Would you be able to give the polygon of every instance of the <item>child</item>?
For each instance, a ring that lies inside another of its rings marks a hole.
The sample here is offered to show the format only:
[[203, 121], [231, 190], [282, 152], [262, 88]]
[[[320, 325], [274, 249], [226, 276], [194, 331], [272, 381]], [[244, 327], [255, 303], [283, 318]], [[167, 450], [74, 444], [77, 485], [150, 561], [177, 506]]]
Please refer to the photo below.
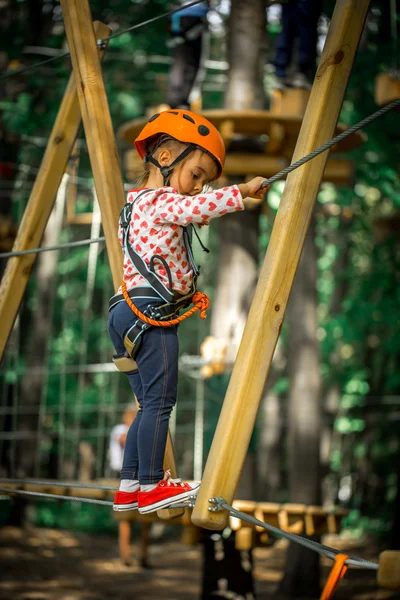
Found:
[[119, 490], [115, 496], [113, 510], [120, 511], [138, 508], [140, 513], [148, 513], [183, 501], [197, 494], [200, 483], [189, 484], [178, 479], [171, 479], [169, 472], [162, 470], [170, 415], [176, 401], [178, 373], [178, 347], [177, 326], [159, 327], [146, 325], [133, 313], [138, 310], [157, 320], [168, 320], [175, 316], [194, 294], [198, 270], [193, 260], [188, 232], [193, 224], [208, 225], [210, 220], [228, 213], [244, 209], [243, 197], [250, 196], [261, 202], [266, 189], [259, 189], [265, 178], [257, 177], [248, 182], [202, 193], [203, 188], [221, 175], [225, 158], [225, 150], [222, 138], [216, 128], [203, 117], [186, 110], [170, 110], [152, 116], [135, 141], [135, 146], [144, 162], [144, 173], [137, 188], [128, 192], [128, 202], [121, 214], [119, 236], [125, 252], [123, 282], [117, 294], [111, 299], [108, 326], [109, 335], [117, 353], [113, 358], [117, 367], [127, 374], [140, 408], [127, 436]]

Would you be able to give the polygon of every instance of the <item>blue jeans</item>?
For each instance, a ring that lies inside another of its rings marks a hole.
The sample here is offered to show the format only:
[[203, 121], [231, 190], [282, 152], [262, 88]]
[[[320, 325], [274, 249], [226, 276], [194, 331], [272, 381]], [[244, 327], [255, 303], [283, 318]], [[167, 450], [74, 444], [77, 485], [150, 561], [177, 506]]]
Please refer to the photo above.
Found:
[[276, 71], [276, 75], [280, 77], [285, 77], [287, 69], [291, 62], [293, 47], [295, 39], [299, 38], [298, 54], [297, 61], [297, 71], [302, 73], [308, 75], [315, 65], [317, 34], [317, 24], [322, 8], [322, 4], [321, 0], [289, 0], [289, 2], [282, 5], [282, 29], [278, 37], [276, 48], [276, 53], [274, 63]]
[[[154, 484], [164, 477], [163, 462], [168, 432], [169, 417], [176, 402], [178, 377], [178, 355], [179, 351], [177, 331], [177, 325], [168, 328], [152, 327], [142, 334], [142, 344], [136, 360], [139, 371], [128, 376], [130, 384], [139, 404], [139, 409], [127, 435], [121, 474], [121, 479], [138, 479], [141, 484]], [[133, 325], [137, 317], [124, 301], [119, 303], [110, 311], [108, 321], [108, 332], [117, 354], [125, 352], [123, 341], [125, 334]], [[161, 304], [155, 299], [134, 299], [135, 305], [143, 312], [149, 304]]]

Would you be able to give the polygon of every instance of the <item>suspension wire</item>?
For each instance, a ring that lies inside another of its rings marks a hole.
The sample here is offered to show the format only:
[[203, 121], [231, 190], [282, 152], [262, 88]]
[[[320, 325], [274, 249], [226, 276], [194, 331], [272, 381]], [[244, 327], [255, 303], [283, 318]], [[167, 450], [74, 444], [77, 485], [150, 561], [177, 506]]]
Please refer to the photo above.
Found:
[[5, 258], [16, 257], [25, 255], [30, 254], [35, 254], [48, 251], [59, 250], [76, 247], [84, 246], [90, 244], [96, 243], [100, 243], [105, 241], [105, 237], [96, 238], [83, 240], [50, 246], [42, 248], [38, 248], [11, 252], [0, 253], [0, 258]]
[[[150, 24], [174, 14], [179, 11], [194, 6], [204, 1], [202, 0], [194, 0], [194, 1], [162, 14], [151, 18], [141, 22], [121, 31], [115, 33], [107, 37], [97, 40], [97, 46], [100, 48], [108, 41], [129, 32]], [[70, 51], [52, 57], [17, 70], [13, 70], [0, 76], [0, 82], [14, 76], [23, 74], [26, 72], [40, 67], [51, 62], [64, 58], [70, 57]]]
[[[109, 501], [96, 499], [65, 495], [51, 494], [42, 492], [38, 492], [8, 488], [0, 487], [0, 494], [3, 493], [9, 495], [26, 495], [38, 498], [56, 499], [57, 500], [74, 501], [83, 503], [92, 504], [110, 507], [113, 506], [113, 501]], [[186, 508], [193, 508], [194, 504], [194, 501], [190, 500], [187, 502], [178, 503], [163, 507], [163, 509]]]
[[27, 72], [35, 69], [60, 59], [65, 58], [70, 56], [69, 50], [68, 52], [63, 53], [41, 61], [32, 65], [25, 66], [20, 69], [11, 70], [0, 77], [0, 81], [6, 80], [13, 76], [21, 75]]
[[25, 485], [37, 485], [53, 487], [60, 487], [67, 488], [65, 487], [75, 488], [90, 489], [102, 491], [116, 491], [118, 487], [112, 486], [104, 486], [92, 484], [88, 484], [75, 482], [63, 482], [46, 480], [28, 479], [8, 478], [0, 477], [0, 483], [18, 484]]
[[126, 29], [111, 35], [107, 37], [102, 39], [101, 42], [104, 42], [139, 28], [145, 25], [151, 24], [152, 23], [163, 18], [167, 17], [187, 8], [189, 8], [203, 2], [205, 0], [195, 0], [170, 11], [149, 19], [138, 24], [132, 26]]
[[[334, 560], [340, 551], [312, 540], [306, 538], [302, 536], [285, 531], [240, 511], [227, 504], [222, 497], [209, 499], [213, 507], [211, 510], [217, 511], [221, 508], [228, 510], [231, 515], [241, 520], [246, 521], [253, 525], [261, 527], [279, 537], [283, 537], [291, 541], [299, 544], [331, 559]], [[356, 566], [374, 570], [378, 570], [378, 564], [361, 558], [356, 556], [348, 555], [349, 559], [345, 562], [349, 566]]]
[[41, 492], [37, 492], [24, 490], [15, 490], [10, 488], [6, 488], [0, 487], [0, 493], [5, 493], [9, 495], [17, 494], [22, 495], [26, 495], [35, 497], [40, 498], [38, 497], [60, 500], [66, 500], [82, 502], [82, 503], [95, 504], [109, 507], [113, 505], [113, 501], [107, 501], [103, 500], [72, 496], [55, 494], [50, 494]]
[[[226, 503], [222, 497], [209, 499], [213, 506], [212, 510], [226, 509], [232, 516], [256, 526], [261, 527], [278, 537], [283, 537], [291, 541], [303, 546], [331, 559], [335, 560], [340, 551], [336, 549], [306, 538], [302, 536], [288, 532], [260, 520], [234, 508]], [[0, 487], [0, 493], [5, 493], [9, 495], [18, 494], [36, 497], [48, 498], [108, 506], [112, 506], [114, 502], [103, 500], [65, 495], [53, 494], [8, 488]], [[349, 557], [344, 564], [348, 565], [373, 570], [378, 570], [379, 566], [377, 563], [363, 559], [353, 555], [348, 555]], [[13, 483], [11, 482], [49, 485], [63, 487], [68, 485], [61, 482], [55, 482], [28, 480], [24, 480], [0, 478], [0, 482]], [[95, 489], [109, 491], [115, 491], [115, 488], [104, 486], [96, 486], [85, 484], [68, 484], [72, 488], [76, 488]], [[173, 504], [164, 508], [189, 508], [194, 506], [194, 499], [188, 502]]]
[[264, 182], [260, 187], [263, 188], [270, 185], [296, 169], [315, 157], [327, 150], [353, 133], [354, 133], [363, 127], [368, 125], [391, 110], [400, 106], [400, 97], [389, 104], [386, 105], [377, 111], [338, 135], [297, 161], [293, 163], [270, 178]]

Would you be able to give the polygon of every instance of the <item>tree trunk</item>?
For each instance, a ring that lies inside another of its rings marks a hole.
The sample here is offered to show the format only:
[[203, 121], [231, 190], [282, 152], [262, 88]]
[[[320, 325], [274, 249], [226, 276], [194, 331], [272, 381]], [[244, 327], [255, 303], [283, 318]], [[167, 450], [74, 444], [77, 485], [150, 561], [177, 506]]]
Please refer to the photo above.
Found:
[[[211, 333], [214, 337], [225, 340], [228, 350], [228, 360], [235, 358], [249, 310], [257, 279], [258, 243], [258, 230], [259, 210], [230, 214], [217, 221], [220, 244], [216, 295], [211, 324]], [[266, 22], [264, 0], [233, 0], [228, 28], [228, 61], [230, 65], [225, 102], [226, 109], [240, 110], [263, 108], [263, 97], [261, 61], [264, 57], [262, 50], [265, 46]], [[245, 173], [237, 173], [240, 180]]]
[[[288, 436], [288, 462], [289, 498], [291, 502], [316, 505], [320, 503], [320, 385], [319, 350], [316, 336], [317, 324], [317, 281], [316, 250], [314, 242], [314, 223], [312, 222], [305, 243], [288, 308], [289, 340], [288, 361], [290, 381]], [[309, 551], [295, 544], [289, 546], [284, 577], [279, 590], [289, 597], [302, 598], [318, 598], [320, 589], [319, 582], [319, 554]]]

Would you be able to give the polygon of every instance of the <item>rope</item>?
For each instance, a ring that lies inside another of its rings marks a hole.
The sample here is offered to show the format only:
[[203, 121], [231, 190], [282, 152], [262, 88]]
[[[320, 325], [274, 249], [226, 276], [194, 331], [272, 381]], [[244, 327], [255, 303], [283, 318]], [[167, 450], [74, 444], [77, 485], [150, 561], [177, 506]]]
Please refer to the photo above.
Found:
[[[188, 4], [179, 7], [175, 9], [134, 25], [126, 29], [111, 35], [105, 38], [100, 39], [97, 41], [97, 45], [100, 49], [105, 42], [124, 34], [174, 14], [179, 11], [203, 2], [203, 0], [196, 0]], [[17, 70], [13, 70], [1, 76], [0, 81], [5, 80], [15, 75], [19, 75], [31, 70], [38, 68], [44, 65], [59, 59], [65, 58], [70, 56], [70, 51], [66, 52], [23, 68]]]
[[127, 304], [139, 319], [152, 326], [161, 327], [168, 327], [177, 325], [194, 314], [195, 312], [200, 311], [200, 319], [206, 319], [206, 312], [209, 307], [210, 303], [208, 296], [201, 292], [195, 292], [191, 300], [194, 306], [185, 313], [177, 318], [166, 321], [160, 321], [149, 318], [138, 309], [134, 304], [128, 294], [126, 283], [123, 281], [121, 285], [122, 293]]
[[323, 152], [329, 149], [334, 145], [353, 133], [364, 127], [391, 110], [400, 106], [400, 97], [389, 104], [380, 109], [335, 137], [318, 148], [276, 174], [267, 180], [262, 184], [260, 189], [264, 188], [270, 185], [296, 169]]
[[25, 250], [0, 253], [0, 258], [6, 258], [22, 256], [30, 254], [35, 254], [50, 251], [76, 247], [82, 246], [95, 243], [100, 243], [105, 241], [105, 237], [96, 238], [83, 240], [61, 244], [46, 247], [42, 248], [37, 248]]
[[[113, 501], [109, 501], [80, 497], [64, 495], [53, 494], [42, 492], [38, 492], [0, 487], [0, 493], [4, 493], [8, 495], [26, 495], [38, 498], [39, 497], [50, 499], [54, 499], [66, 501], [73, 501], [90, 504], [94, 504], [108, 507], [113, 506]], [[189, 500], [188, 502], [177, 503], [162, 508], [164, 509], [187, 508], [193, 508], [194, 502]], [[75, 484], [74, 487], [78, 487]]]
[[349, 558], [349, 556], [341, 553], [336, 556], [335, 562], [332, 568], [321, 595], [320, 600], [329, 600], [331, 599], [338, 584], [345, 574], [348, 568], [347, 561]]
[[[277, 536], [282, 537], [303, 546], [329, 558], [335, 560], [337, 555], [341, 553], [338, 550], [311, 540], [299, 535], [284, 531], [274, 526], [259, 520], [226, 504], [223, 498], [219, 497], [212, 499], [213, 509], [217, 511], [220, 507], [228, 510], [231, 515], [237, 518], [263, 528]], [[378, 564], [349, 554], [345, 565], [361, 567], [373, 570], [378, 570]]]

